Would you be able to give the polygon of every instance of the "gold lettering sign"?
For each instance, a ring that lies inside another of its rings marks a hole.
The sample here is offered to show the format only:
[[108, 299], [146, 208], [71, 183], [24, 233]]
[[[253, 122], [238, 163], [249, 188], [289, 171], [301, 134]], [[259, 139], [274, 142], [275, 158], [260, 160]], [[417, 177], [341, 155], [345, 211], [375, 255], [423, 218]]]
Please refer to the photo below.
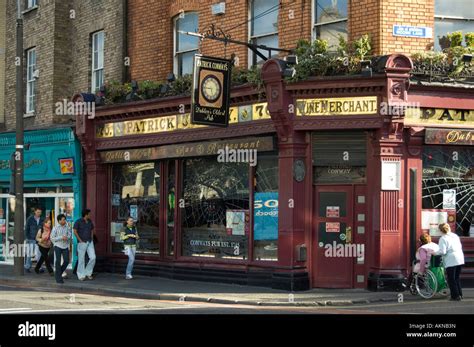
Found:
[[296, 101], [297, 107], [296, 111], [298, 116], [324, 116], [355, 115], [368, 115], [377, 114], [378, 109], [377, 106], [377, 96], [372, 96], [370, 97], [337, 98], [315, 99], [300, 99]]
[[259, 151], [272, 151], [274, 147], [273, 137], [268, 136], [266, 137], [259, 137], [243, 139], [238, 139], [192, 143], [173, 145], [168, 145], [157, 147], [123, 150], [108, 151], [100, 153], [101, 160], [105, 163], [111, 163], [135, 161], [143, 161], [156, 160], [166, 158], [174, 158], [200, 156], [217, 155], [218, 151], [226, 148], [231, 149], [255, 149]]
[[[147, 134], [167, 132], [190, 129], [203, 128], [209, 127], [206, 125], [196, 125], [191, 123], [191, 114], [180, 114], [174, 115], [120, 122], [100, 124], [96, 128], [96, 138], [110, 138], [124, 136]], [[230, 125], [245, 121], [245, 117], [238, 117], [243, 111], [253, 113], [246, 116], [253, 120], [258, 120], [271, 119], [267, 109], [267, 103], [259, 103], [259, 104], [231, 107], [229, 110], [230, 115], [229, 120]]]
[[405, 119], [404, 121], [405, 125], [415, 125], [436, 124], [453, 125], [474, 126], [474, 110], [439, 109], [429, 108], [408, 108], [405, 112]]
[[425, 132], [425, 143], [428, 144], [454, 145], [474, 145], [474, 130], [450, 129], [440, 129], [428, 128]]

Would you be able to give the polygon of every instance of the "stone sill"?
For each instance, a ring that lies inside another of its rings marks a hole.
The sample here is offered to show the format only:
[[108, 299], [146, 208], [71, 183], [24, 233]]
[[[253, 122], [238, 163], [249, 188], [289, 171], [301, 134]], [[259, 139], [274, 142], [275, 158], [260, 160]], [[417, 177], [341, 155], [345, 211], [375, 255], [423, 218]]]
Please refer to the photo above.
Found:
[[36, 6], [33, 6], [24, 10], [23, 12], [22, 10], [22, 15], [24, 15], [28, 13], [38, 9], [38, 5], [34, 5]]
[[29, 112], [31, 113], [26, 113], [22, 116], [25, 118], [29, 118], [34, 117], [36, 116], [35, 112]]

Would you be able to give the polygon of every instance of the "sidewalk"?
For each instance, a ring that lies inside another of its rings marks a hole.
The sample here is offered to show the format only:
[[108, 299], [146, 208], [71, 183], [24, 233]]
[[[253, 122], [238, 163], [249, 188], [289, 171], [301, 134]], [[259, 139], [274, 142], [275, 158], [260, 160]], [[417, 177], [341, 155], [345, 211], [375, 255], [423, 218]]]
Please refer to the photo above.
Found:
[[[275, 306], [343, 306], [381, 302], [398, 302], [400, 292], [372, 292], [361, 289], [313, 289], [306, 291], [293, 293], [267, 288], [216, 283], [212, 282], [183, 281], [157, 277], [137, 276], [132, 280], [125, 280], [123, 275], [107, 273], [98, 273], [95, 279], [91, 281], [79, 281], [76, 276], [70, 275], [63, 285], [56, 284], [53, 278], [46, 273], [38, 275], [34, 273], [27, 273], [21, 278], [14, 276], [12, 266], [0, 265], [0, 285], [17, 287], [18, 289], [29, 288], [52, 290], [60, 292], [93, 294], [159, 300], [205, 302], [229, 304]], [[403, 293], [403, 301], [425, 301], [421, 297], [413, 296], [407, 291]], [[474, 289], [465, 289], [465, 298], [474, 298]], [[441, 299], [446, 300], [443, 296], [431, 300]]]

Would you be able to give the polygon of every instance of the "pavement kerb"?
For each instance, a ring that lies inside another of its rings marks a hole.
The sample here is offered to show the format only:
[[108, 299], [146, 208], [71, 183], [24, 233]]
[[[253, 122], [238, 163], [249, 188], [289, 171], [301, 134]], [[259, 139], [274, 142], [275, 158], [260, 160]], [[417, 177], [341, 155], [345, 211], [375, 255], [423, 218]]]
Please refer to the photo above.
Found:
[[72, 290], [92, 294], [97, 294], [119, 296], [133, 298], [173, 301], [200, 302], [204, 302], [228, 305], [267, 306], [292, 307], [337, 306], [347, 306], [383, 302], [397, 302], [396, 297], [392, 298], [362, 299], [346, 300], [335, 299], [333, 300], [321, 300], [305, 302], [291, 301], [271, 301], [230, 299], [180, 294], [159, 293], [148, 290], [124, 289], [119, 289], [107, 287], [93, 286], [85, 286], [82, 284], [68, 283], [58, 286], [56, 283], [43, 281], [21, 280], [6, 277], [0, 279], [0, 284], [10, 285], [22, 287], [51, 288], [70, 291]]

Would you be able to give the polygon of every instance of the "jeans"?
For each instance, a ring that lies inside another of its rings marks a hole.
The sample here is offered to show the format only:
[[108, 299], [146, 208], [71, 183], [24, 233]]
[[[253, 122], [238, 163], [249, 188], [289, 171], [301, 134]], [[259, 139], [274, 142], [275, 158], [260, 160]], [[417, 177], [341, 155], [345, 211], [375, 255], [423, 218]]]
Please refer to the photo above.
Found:
[[[95, 265], [96, 259], [95, 251], [93, 241], [77, 243], [78, 257], [78, 262], [77, 275], [79, 279], [83, 279], [87, 276], [92, 276], [93, 270]], [[89, 261], [86, 267], [85, 263], [85, 254], [88, 253]]]
[[456, 299], [463, 295], [460, 283], [461, 264], [457, 266], [455, 266], [446, 268], [447, 277], [448, 283], [450, 289], [451, 297], [452, 299]]
[[27, 270], [31, 269], [32, 265], [32, 259], [35, 255], [36, 247], [36, 241], [34, 240], [27, 240], [29, 239], [25, 240], [25, 264], [24, 266], [26, 270]]
[[[54, 246], [55, 262], [55, 278], [57, 283], [61, 283], [63, 282], [62, 275], [67, 268], [67, 267], [69, 263], [69, 250], [68, 248], [64, 249]], [[63, 258], [63, 262], [61, 266], [61, 261]]]
[[46, 266], [49, 273], [52, 273], [53, 271], [52, 267], [51, 266], [49, 254], [50, 250], [50, 248], [45, 248], [41, 246], [38, 245], [41, 255], [39, 259], [35, 268], [36, 271], [39, 271], [43, 263], [44, 262]]
[[125, 245], [124, 248], [125, 254], [128, 255], [129, 260], [126, 268], [126, 276], [131, 276], [135, 259], [136, 250], [136, 246], [134, 245]]

